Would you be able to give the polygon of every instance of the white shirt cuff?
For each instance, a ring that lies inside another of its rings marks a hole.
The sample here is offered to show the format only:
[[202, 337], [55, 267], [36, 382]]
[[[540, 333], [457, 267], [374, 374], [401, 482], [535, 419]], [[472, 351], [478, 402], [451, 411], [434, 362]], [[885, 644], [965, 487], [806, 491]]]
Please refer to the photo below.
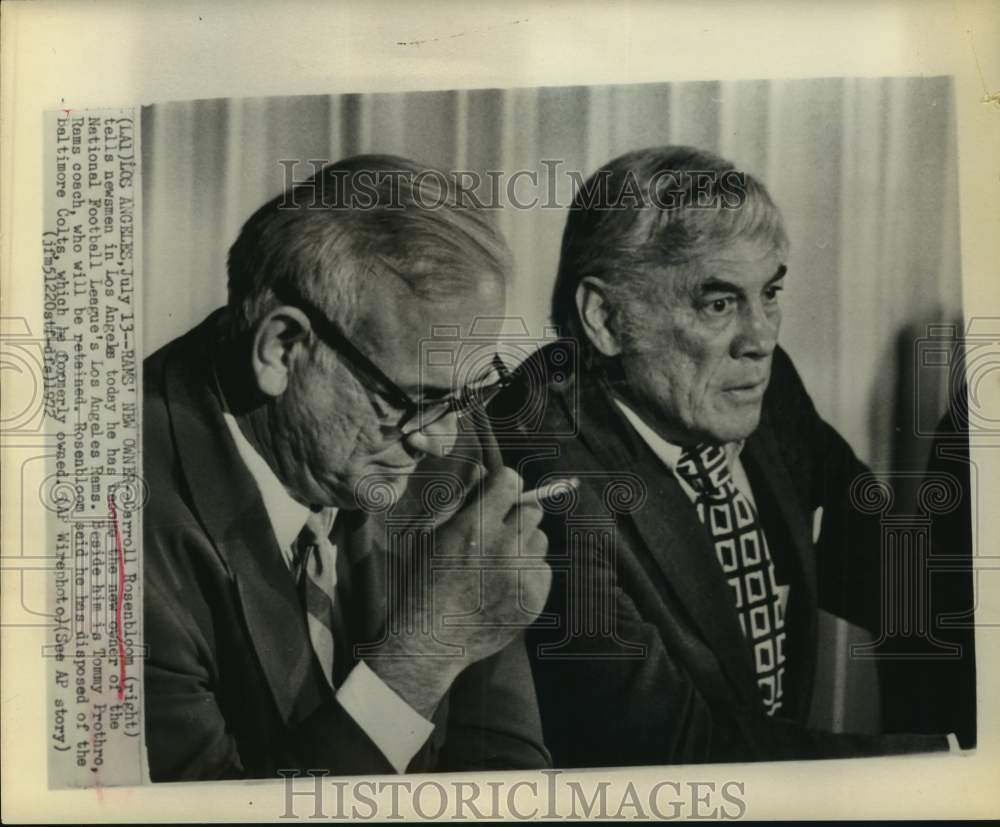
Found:
[[961, 748], [959, 742], [955, 733], [947, 733], [946, 737], [949, 747], [949, 752], [961, 752]]
[[337, 701], [374, 742], [398, 773], [404, 773], [410, 762], [426, 741], [435, 726], [413, 709], [372, 671], [364, 662], [360, 660], [336, 693]]

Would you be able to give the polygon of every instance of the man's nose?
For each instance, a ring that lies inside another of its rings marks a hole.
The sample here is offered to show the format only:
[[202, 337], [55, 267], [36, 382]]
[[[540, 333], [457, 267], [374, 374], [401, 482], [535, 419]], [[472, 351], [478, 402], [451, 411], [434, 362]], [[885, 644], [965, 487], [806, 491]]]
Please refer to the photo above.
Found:
[[733, 343], [733, 357], [769, 357], [776, 347], [781, 318], [780, 308], [775, 307], [769, 308], [760, 303], [750, 303], [745, 307], [741, 316], [741, 325], [739, 333]]
[[457, 415], [453, 412], [426, 426], [407, 433], [404, 437], [404, 442], [411, 452], [442, 457], [450, 453], [454, 446], [457, 429]]

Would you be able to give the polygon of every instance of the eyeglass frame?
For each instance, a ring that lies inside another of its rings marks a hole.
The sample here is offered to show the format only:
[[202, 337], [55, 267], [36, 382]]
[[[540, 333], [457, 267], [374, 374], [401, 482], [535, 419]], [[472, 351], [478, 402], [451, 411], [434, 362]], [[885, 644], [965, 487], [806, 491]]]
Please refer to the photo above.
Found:
[[[402, 414], [398, 422], [384, 427], [396, 428], [403, 436], [425, 429], [454, 413], [460, 419], [468, 415], [476, 404], [482, 408], [513, 381], [511, 373], [498, 353], [494, 353], [490, 364], [499, 376], [498, 381], [486, 386], [478, 394], [464, 388], [458, 393], [430, 401], [418, 402], [399, 386], [349, 339], [330, 318], [293, 285], [286, 281], [272, 286], [272, 291], [277, 299], [284, 304], [296, 307], [305, 313], [318, 337], [345, 357], [355, 375], [367, 390], [381, 397]], [[442, 411], [429, 419], [426, 410], [442, 406]], [[407, 431], [406, 426], [414, 420], [418, 421], [417, 427]]]

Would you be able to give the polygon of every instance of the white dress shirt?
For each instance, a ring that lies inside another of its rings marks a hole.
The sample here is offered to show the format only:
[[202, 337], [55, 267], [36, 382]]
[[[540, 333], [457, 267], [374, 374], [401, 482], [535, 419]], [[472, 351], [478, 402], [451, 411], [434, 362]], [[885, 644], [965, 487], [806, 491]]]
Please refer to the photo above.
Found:
[[[693, 503], [697, 500], [697, 493], [682, 477], [673, 471], [683, 451], [682, 447], [669, 442], [664, 439], [623, 402], [616, 398], [615, 402], [646, 444], [676, 478], [684, 491]], [[745, 495], [756, 508], [756, 504], [750, 484], [739, 457], [743, 447], [743, 442], [726, 443], [726, 451], [733, 480], [738, 490]]]
[[[398, 773], [403, 773], [435, 727], [413, 709], [366, 665], [364, 661], [359, 661], [336, 693], [336, 700], [380, 749]], [[270, 467], [245, 437], [232, 414], [224, 410], [223, 415], [239, 454], [257, 485], [269, 520], [285, 563], [291, 568], [294, 553], [293, 546], [310, 513], [309, 509], [292, 498]]]

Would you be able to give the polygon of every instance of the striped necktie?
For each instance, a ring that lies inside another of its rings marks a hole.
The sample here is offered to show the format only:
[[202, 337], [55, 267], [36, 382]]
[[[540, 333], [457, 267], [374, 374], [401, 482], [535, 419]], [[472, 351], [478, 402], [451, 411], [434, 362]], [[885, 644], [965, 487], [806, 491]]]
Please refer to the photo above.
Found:
[[698, 494], [696, 503], [699, 519], [710, 531], [718, 560], [732, 592], [741, 629], [751, 645], [757, 680], [766, 714], [772, 715], [782, 706], [785, 638], [783, 609], [779, 599], [770, 552], [754, 506], [734, 483], [724, 446], [702, 444], [683, 451], [675, 470]]
[[334, 655], [334, 632], [337, 573], [336, 567], [337, 549], [330, 539], [335, 511], [328, 509], [311, 513], [305, 525], [293, 544], [293, 565], [292, 572], [298, 584], [305, 612], [311, 642], [318, 660], [331, 688], [335, 688], [333, 673]]

